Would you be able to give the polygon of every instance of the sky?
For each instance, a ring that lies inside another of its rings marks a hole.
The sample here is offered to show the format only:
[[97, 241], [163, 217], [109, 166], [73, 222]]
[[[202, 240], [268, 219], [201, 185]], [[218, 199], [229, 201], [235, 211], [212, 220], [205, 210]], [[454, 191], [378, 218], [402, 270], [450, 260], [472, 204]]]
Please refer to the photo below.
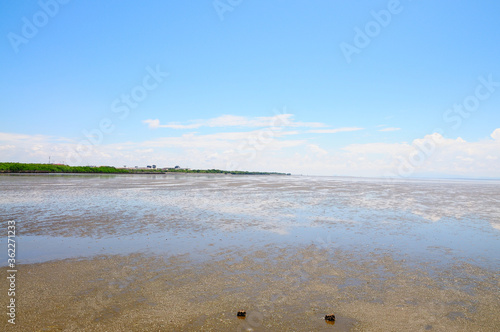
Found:
[[210, 169], [289, 172], [295, 174], [382, 177], [439, 177], [500, 178], [500, 1], [435, 1], [427, 0], [351, 1], [229, 0], [124, 2], [120, 1], [42, 0], [37, 1], [3, 1], [0, 5], [0, 73], [0, 162], [64, 163], [71, 165], [88, 165], [180, 167]]

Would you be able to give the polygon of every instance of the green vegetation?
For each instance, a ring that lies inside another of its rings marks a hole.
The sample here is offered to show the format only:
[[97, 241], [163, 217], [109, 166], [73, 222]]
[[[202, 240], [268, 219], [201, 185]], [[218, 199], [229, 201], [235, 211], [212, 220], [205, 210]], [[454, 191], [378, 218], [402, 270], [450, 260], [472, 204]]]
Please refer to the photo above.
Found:
[[150, 168], [146, 169], [124, 169], [107, 166], [101, 166], [97, 167], [93, 166], [70, 166], [58, 164], [47, 164], [25, 163], [14, 163], [10, 162], [4, 163], [0, 163], [0, 173], [109, 173], [132, 174], [168, 173], [172, 172], [179, 173], [221, 174], [246, 175], [291, 175], [286, 173], [266, 172], [231, 171], [217, 170], [219, 169], [199, 170], [183, 169], [179, 168], [159, 169], [154, 169]]
[[0, 163], [0, 172], [5, 173], [129, 173], [127, 170], [117, 169], [115, 167], [105, 166], [96, 167], [86, 166], [72, 166], [53, 164], [17, 163]]

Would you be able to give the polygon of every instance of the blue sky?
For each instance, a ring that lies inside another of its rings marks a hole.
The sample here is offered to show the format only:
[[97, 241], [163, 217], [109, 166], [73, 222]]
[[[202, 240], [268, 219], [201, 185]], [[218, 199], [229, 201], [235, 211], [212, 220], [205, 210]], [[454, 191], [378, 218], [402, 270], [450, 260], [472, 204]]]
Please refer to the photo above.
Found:
[[143, 166], [148, 165], [276, 171], [319, 175], [500, 177], [500, 27], [498, 2], [404, 0], [398, 1], [228, 1], [151, 1], [142, 3], [43, 0], [39, 2], [1, 2], [0, 9], [1, 44], [0, 161], [45, 162], [51, 161], [85, 165]]

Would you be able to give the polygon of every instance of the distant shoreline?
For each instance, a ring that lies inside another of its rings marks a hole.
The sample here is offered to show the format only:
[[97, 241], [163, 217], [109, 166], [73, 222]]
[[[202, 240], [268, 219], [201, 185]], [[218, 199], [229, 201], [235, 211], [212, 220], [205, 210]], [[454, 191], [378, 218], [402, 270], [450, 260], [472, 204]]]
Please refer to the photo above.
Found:
[[158, 169], [154, 168], [136, 169], [117, 168], [112, 166], [71, 166], [60, 164], [48, 164], [26, 163], [2, 162], [0, 165], [0, 174], [37, 174], [72, 173], [95, 174], [167, 174], [171, 173], [192, 174], [219, 174], [242, 175], [292, 175], [289, 173], [267, 172], [243, 171], [230, 171], [215, 169], [202, 170], [177, 168], [166, 168]]

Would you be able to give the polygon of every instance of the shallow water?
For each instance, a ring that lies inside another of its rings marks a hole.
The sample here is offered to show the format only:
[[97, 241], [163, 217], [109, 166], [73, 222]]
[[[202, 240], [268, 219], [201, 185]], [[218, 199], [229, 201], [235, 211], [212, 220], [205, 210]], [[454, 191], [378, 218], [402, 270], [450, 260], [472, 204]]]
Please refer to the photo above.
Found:
[[489, 268], [500, 268], [500, 181], [417, 180], [397, 181], [392, 180], [324, 177], [276, 176], [166, 175], [0, 175], [0, 217], [2, 221], [16, 220], [20, 262], [31, 263], [56, 259], [120, 253], [147, 252], [166, 254], [188, 253], [195, 256], [230, 246], [255, 248], [270, 243], [297, 244], [313, 244], [322, 248], [382, 250], [401, 256], [427, 258], [431, 261], [444, 263], [453, 259], [464, 259]]

